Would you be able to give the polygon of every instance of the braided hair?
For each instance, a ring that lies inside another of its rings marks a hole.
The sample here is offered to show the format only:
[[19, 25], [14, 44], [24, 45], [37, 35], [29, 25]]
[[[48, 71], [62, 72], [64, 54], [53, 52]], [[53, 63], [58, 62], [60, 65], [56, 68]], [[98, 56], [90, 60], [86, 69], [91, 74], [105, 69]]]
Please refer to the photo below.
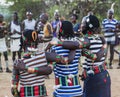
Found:
[[60, 37], [65, 38], [74, 37], [74, 35], [73, 26], [71, 22], [67, 21], [62, 21], [61, 24], [59, 32], [59, 39]]
[[100, 24], [98, 18], [97, 17], [93, 15], [90, 15], [86, 17], [85, 22], [85, 28], [83, 32], [85, 32], [82, 34], [87, 34], [88, 30], [89, 31], [93, 32], [93, 34], [98, 33], [99, 33], [100, 28], [99, 30], [100, 26]]
[[23, 33], [23, 34], [20, 40], [21, 44], [20, 45], [20, 50], [23, 48], [25, 51], [27, 47], [35, 47], [36, 48], [37, 47], [38, 39], [38, 35], [36, 31], [32, 30], [25, 30]]

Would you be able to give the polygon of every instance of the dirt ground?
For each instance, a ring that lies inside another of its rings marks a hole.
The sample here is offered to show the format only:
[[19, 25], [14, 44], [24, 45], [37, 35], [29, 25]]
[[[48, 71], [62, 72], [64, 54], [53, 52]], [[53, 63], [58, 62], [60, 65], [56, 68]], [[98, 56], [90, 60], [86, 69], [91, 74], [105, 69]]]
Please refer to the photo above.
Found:
[[[111, 94], [112, 96], [110, 97], [120, 97], [120, 92], [119, 94], [120, 90], [120, 76], [119, 78], [120, 74], [120, 69], [116, 69], [118, 62], [118, 55], [115, 55], [114, 63], [113, 65], [113, 69], [108, 69], [109, 72], [111, 77]], [[3, 60], [3, 59], [2, 57], [2, 61], [4, 68], [4, 72], [2, 73], [0, 73], [0, 97], [13, 97], [11, 94], [10, 90], [11, 84], [11, 73], [7, 73], [5, 72], [5, 68], [4, 64], [5, 64]], [[47, 88], [49, 97], [52, 97], [52, 93], [54, 89], [53, 86], [54, 88], [54, 77], [53, 72], [50, 76], [50, 79], [46, 79], [46, 84]], [[9, 56], [10, 69], [11, 68], [12, 70], [12, 65], [11, 56]], [[81, 86], [83, 84], [82, 80], [81, 82]]]

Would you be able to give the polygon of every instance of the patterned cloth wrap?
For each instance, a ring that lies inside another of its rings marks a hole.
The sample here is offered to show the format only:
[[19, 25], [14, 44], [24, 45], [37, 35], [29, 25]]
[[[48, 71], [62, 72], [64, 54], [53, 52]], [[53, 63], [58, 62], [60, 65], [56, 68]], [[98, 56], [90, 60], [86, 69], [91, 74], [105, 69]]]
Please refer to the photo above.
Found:
[[66, 76], [62, 77], [56, 77], [55, 79], [55, 83], [56, 85], [69, 86], [79, 85], [80, 83], [79, 77], [77, 75], [73, 77]]
[[[16, 86], [17, 86], [16, 88], [18, 88], [18, 84], [19, 82], [20, 84], [20, 91], [19, 96], [22, 97], [43, 97], [47, 96], [47, 93], [46, 88], [44, 84], [45, 84], [45, 77], [44, 75], [40, 75], [35, 73], [31, 74], [33, 73], [29, 73], [23, 70], [20, 70], [13, 68], [12, 80], [12, 84]], [[27, 68], [29, 67], [36, 68], [44, 66], [47, 66], [47, 62], [46, 59], [45, 54], [44, 52], [40, 52], [38, 53], [34, 56], [30, 58], [23, 58], [22, 60]]]
[[106, 64], [102, 64], [104, 65], [94, 66], [90, 69], [94, 72], [91, 74], [87, 73], [87, 70], [84, 69], [83, 74], [83, 78], [85, 78], [89, 76], [93, 76], [93, 75], [97, 74], [106, 70]]
[[[81, 50], [79, 49], [77, 49], [76, 52], [74, 60], [69, 64], [68, 65], [66, 64], [63, 65], [59, 64], [55, 64], [54, 68], [55, 78], [56, 85], [55, 86], [55, 90], [53, 94], [56, 97], [68, 97], [81, 96], [83, 92], [80, 84], [78, 78], [78, 73], [79, 57], [81, 56], [81, 52], [80, 54]], [[70, 51], [71, 50], [65, 49], [64, 50], [62, 46], [54, 46], [53, 45], [52, 50], [55, 50], [56, 53], [60, 55], [64, 55], [62, 56], [67, 57]]]

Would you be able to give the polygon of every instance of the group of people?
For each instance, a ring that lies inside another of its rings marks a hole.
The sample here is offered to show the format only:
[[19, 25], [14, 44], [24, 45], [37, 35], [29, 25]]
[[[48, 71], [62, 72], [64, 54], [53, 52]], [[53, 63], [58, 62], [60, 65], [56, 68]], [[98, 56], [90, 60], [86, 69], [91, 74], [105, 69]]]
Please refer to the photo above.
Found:
[[[50, 74], [54, 71], [55, 81], [55, 89], [53, 93], [53, 97], [111, 97], [111, 79], [106, 67], [106, 60], [108, 45], [110, 45], [110, 60], [109, 65], [112, 70], [112, 63], [113, 59], [114, 49], [116, 38], [116, 32], [120, 30], [117, 27], [118, 21], [112, 17], [114, 13], [112, 10], [108, 10], [108, 18], [103, 20], [102, 24], [105, 37], [101, 33], [100, 24], [98, 18], [91, 12], [86, 16], [83, 19], [81, 23], [77, 23], [78, 16], [74, 13], [71, 17], [71, 21], [62, 19], [60, 19], [60, 14], [58, 10], [54, 13], [55, 20], [51, 24], [48, 20], [48, 13], [42, 13], [36, 22], [33, 18], [33, 13], [29, 11], [25, 13], [27, 17], [21, 24], [18, 20], [18, 13], [16, 12], [13, 13], [13, 20], [9, 23], [8, 27], [4, 27], [3, 22], [0, 26], [0, 52], [4, 54], [5, 58], [6, 66], [6, 72], [12, 72], [8, 67], [8, 61], [7, 48], [5, 44], [5, 35], [8, 30], [10, 37], [10, 47], [12, 54], [13, 65], [12, 76], [12, 83], [11, 92], [14, 97], [47, 97], [47, 91], [45, 83], [45, 76]], [[82, 70], [83, 70], [81, 75], [79, 75], [79, 70], [80, 60], [83, 55], [85, 58], [82, 65]], [[84, 82], [83, 89], [80, 83], [80, 76]], [[4, 16], [0, 15], [0, 24], [3, 17]], [[0, 72], [3, 72], [1, 64], [0, 65]], [[16, 59], [16, 52], [18, 55], [18, 59]], [[21, 51], [25, 52], [21, 55]]]

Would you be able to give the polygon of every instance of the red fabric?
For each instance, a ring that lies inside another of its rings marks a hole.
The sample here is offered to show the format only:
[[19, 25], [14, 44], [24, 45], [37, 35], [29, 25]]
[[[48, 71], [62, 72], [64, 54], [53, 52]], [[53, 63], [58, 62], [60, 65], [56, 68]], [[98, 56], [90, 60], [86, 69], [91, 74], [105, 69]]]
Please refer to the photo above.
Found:
[[62, 29], [60, 29], [60, 32], [62, 32]]
[[104, 82], [105, 84], [107, 81], [105, 77]]
[[21, 87], [20, 90], [20, 97], [25, 97], [24, 91], [24, 87]]
[[62, 46], [62, 44], [58, 44], [57, 46]]
[[92, 67], [94, 68], [94, 72], [95, 74], [100, 72], [99, 67], [98, 66], [94, 66], [96, 67]]
[[72, 81], [68, 83], [68, 86], [73, 86], [73, 79], [71, 78], [69, 78], [70, 81]]
[[[101, 71], [99, 67], [100, 66], [93, 66], [92, 70], [94, 71], [94, 74], [97, 74], [103, 71], [104, 70], [106, 70], [106, 66], [105, 65], [107, 64], [103, 64], [102, 67]], [[87, 71], [85, 70], [84, 69], [83, 74], [84, 78], [88, 77], [87, 76]]]
[[88, 35], [91, 35], [92, 33], [93, 32], [88, 32]]
[[59, 78], [55, 78], [55, 85], [59, 85]]
[[[69, 83], [68, 81], [68, 86], [74, 86], [73, 78], [69, 78], [67, 79], [71, 81]], [[60, 84], [59, 79], [60, 78], [55, 78], [55, 85], [59, 85]]]
[[36, 86], [34, 88], [34, 95], [37, 96], [39, 95], [39, 88], [40, 87]]
[[88, 77], [87, 76], [87, 74], [85, 70], [83, 73], [84, 78]]

